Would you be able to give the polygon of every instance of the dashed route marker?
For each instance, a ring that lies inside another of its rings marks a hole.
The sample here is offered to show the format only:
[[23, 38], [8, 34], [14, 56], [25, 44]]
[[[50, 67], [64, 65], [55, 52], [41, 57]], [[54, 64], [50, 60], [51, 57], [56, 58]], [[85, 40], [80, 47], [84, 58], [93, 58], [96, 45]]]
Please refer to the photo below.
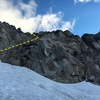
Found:
[[39, 40], [39, 37], [33, 33], [32, 35], [36, 37], [33, 39], [22, 42], [21, 42], [18, 44], [11, 46], [8, 47], [0, 50], [0, 53], [14, 48], [16, 47], [23, 46], [21, 45], [26, 44], [37, 40], [38, 38]]

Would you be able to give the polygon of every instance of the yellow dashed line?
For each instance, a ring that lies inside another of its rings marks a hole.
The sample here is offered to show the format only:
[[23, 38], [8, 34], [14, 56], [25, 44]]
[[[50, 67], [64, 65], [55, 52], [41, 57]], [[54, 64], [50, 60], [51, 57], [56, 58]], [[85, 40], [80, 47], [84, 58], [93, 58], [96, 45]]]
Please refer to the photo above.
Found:
[[0, 52], [3, 52], [5, 50], [0, 50]]
[[37, 39], [39, 39], [38, 35], [36, 38]]
[[21, 46], [22, 44], [23, 43], [18, 44]]
[[13, 49], [15, 46], [12, 46]]
[[33, 39], [36, 40], [40, 37], [36, 37], [36, 38]]
[[8, 50], [6, 47], [4, 50]]
[[37, 38], [34, 38], [34, 40], [37, 40]]
[[1, 51], [0, 49], [0, 52], [6, 51], [14, 48], [22, 45], [25, 44], [32, 42], [40, 38], [37, 36], [36, 35], [37, 34], [31, 34], [34, 36], [35, 36], [35, 38], [27, 41], [25, 42], [20, 43], [10, 47], [2, 49]]
[[32, 41], [28, 40], [27, 43], [31, 42]]
[[31, 35], [35, 36], [37, 35], [33, 34]]
[[8, 50], [12, 48], [10, 47], [8, 47]]
[[34, 39], [30, 40], [33, 41], [34, 41]]
[[26, 42], [23, 42], [23, 44], [26, 44]]
[[17, 44], [14, 46], [18, 47], [20, 45]]

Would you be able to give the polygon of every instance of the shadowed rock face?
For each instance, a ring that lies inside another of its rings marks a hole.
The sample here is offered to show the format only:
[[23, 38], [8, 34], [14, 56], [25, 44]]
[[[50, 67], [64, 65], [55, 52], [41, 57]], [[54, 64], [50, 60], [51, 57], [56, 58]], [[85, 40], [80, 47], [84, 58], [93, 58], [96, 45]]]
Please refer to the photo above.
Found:
[[[82, 81], [86, 79], [94, 83], [100, 84], [100, 56], [99, 48], [100, 44], [99, 39], [100, 41], [99, 33], [95, 35], [87, 34], [83, 35], [82, 38], [82, 39], [78, 36], [74, 35], [68, 31], [64, 31], [58, 30], [57, 31], [47, 32], [41, 32], [38, 34], [39, 38], [37, 41], [15, 48], [11, 50], [0, 53], [0, 58], [2, 62], [4, 62], [16, 65], [24, 66], [29, 68], [51, 79], [59, 82], [70, 83], [74, 83]], [[16, 28], [6, 23], [0, 23], [0, 49], [13, 45], [22, 41], [25, 41], [33, 38], [35, 38], [28, 33], [26, 33], [24, 34], [20, 29], [16, 30]]]

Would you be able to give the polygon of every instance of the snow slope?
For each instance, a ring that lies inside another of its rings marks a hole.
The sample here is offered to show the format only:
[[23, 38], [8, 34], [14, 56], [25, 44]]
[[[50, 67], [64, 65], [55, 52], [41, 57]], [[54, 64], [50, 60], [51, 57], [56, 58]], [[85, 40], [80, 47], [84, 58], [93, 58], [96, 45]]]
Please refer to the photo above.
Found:
[[100, 100], [100, 86], [94, 85], [90, 83], [86, 82], [83, 82], [75, 84], [63, 84], [52, 81], [40, 75], [35, 72], [23, 67], [18, 67], [8, 64], [7, 64], [0, 62], [0, 100]]

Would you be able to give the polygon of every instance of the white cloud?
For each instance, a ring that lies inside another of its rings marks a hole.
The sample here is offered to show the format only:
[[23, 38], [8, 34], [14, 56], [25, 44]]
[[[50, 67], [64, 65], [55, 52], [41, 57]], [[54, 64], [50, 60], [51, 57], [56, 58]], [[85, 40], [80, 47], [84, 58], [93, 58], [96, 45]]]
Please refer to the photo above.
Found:
[[11, 24], [16, 26], [17, 28], [19, 27], [25, 32], [30, 31], [28, 32], [39, 31], [50, 31], [58, 29], [66, 30], [68, 29], [72, 30], [74, 26], [75, 22], [75, 20], [69, 21], [64, 21], [63, 18], [63, 13], [61, 12], [56, 13], [52, 13], [52, 9], [51, 7], [49, 12], [43, 15], [37, 14], [36, 9], [37, 11], [37, 6], [38, 6], [34, 0], [29, 0], [31, 1], [27, 4], [23, 3], [22, 0], [17, 0], [19, 1], [17, 5], [14, 5], [12, 2], [12, 0], [8, 1], [9, 0], [0, 0], [0, 21], [5, 21]]
[[74, 0], [75, 3], [80, 2], [90, 2], [92, 0]]
[[37, 4], [34, 2], [36, 1], [30, 0], [29, 4], [26, 4], [21, 1], [21, 0], [18, 2], [19, 6], [20, 11], [21, 10], [25, 13], [25, 17], [29, 18], [33, 16], [35, 16], [36, 12]]
[[74, 0], [75, 3], [82, 2], [82, 3], [85, 2], [98, 2], [96, 3], [100, 2], [100, 0]]
[[73, 29], [73, 28], [75, 24], [76, 20], [71, 21], [73, 22], [68, 21], [70, 22], [63, 22], [62, 29], [63, 31], [66, 30], [67, 27], [67, 31], [69, 29]]

